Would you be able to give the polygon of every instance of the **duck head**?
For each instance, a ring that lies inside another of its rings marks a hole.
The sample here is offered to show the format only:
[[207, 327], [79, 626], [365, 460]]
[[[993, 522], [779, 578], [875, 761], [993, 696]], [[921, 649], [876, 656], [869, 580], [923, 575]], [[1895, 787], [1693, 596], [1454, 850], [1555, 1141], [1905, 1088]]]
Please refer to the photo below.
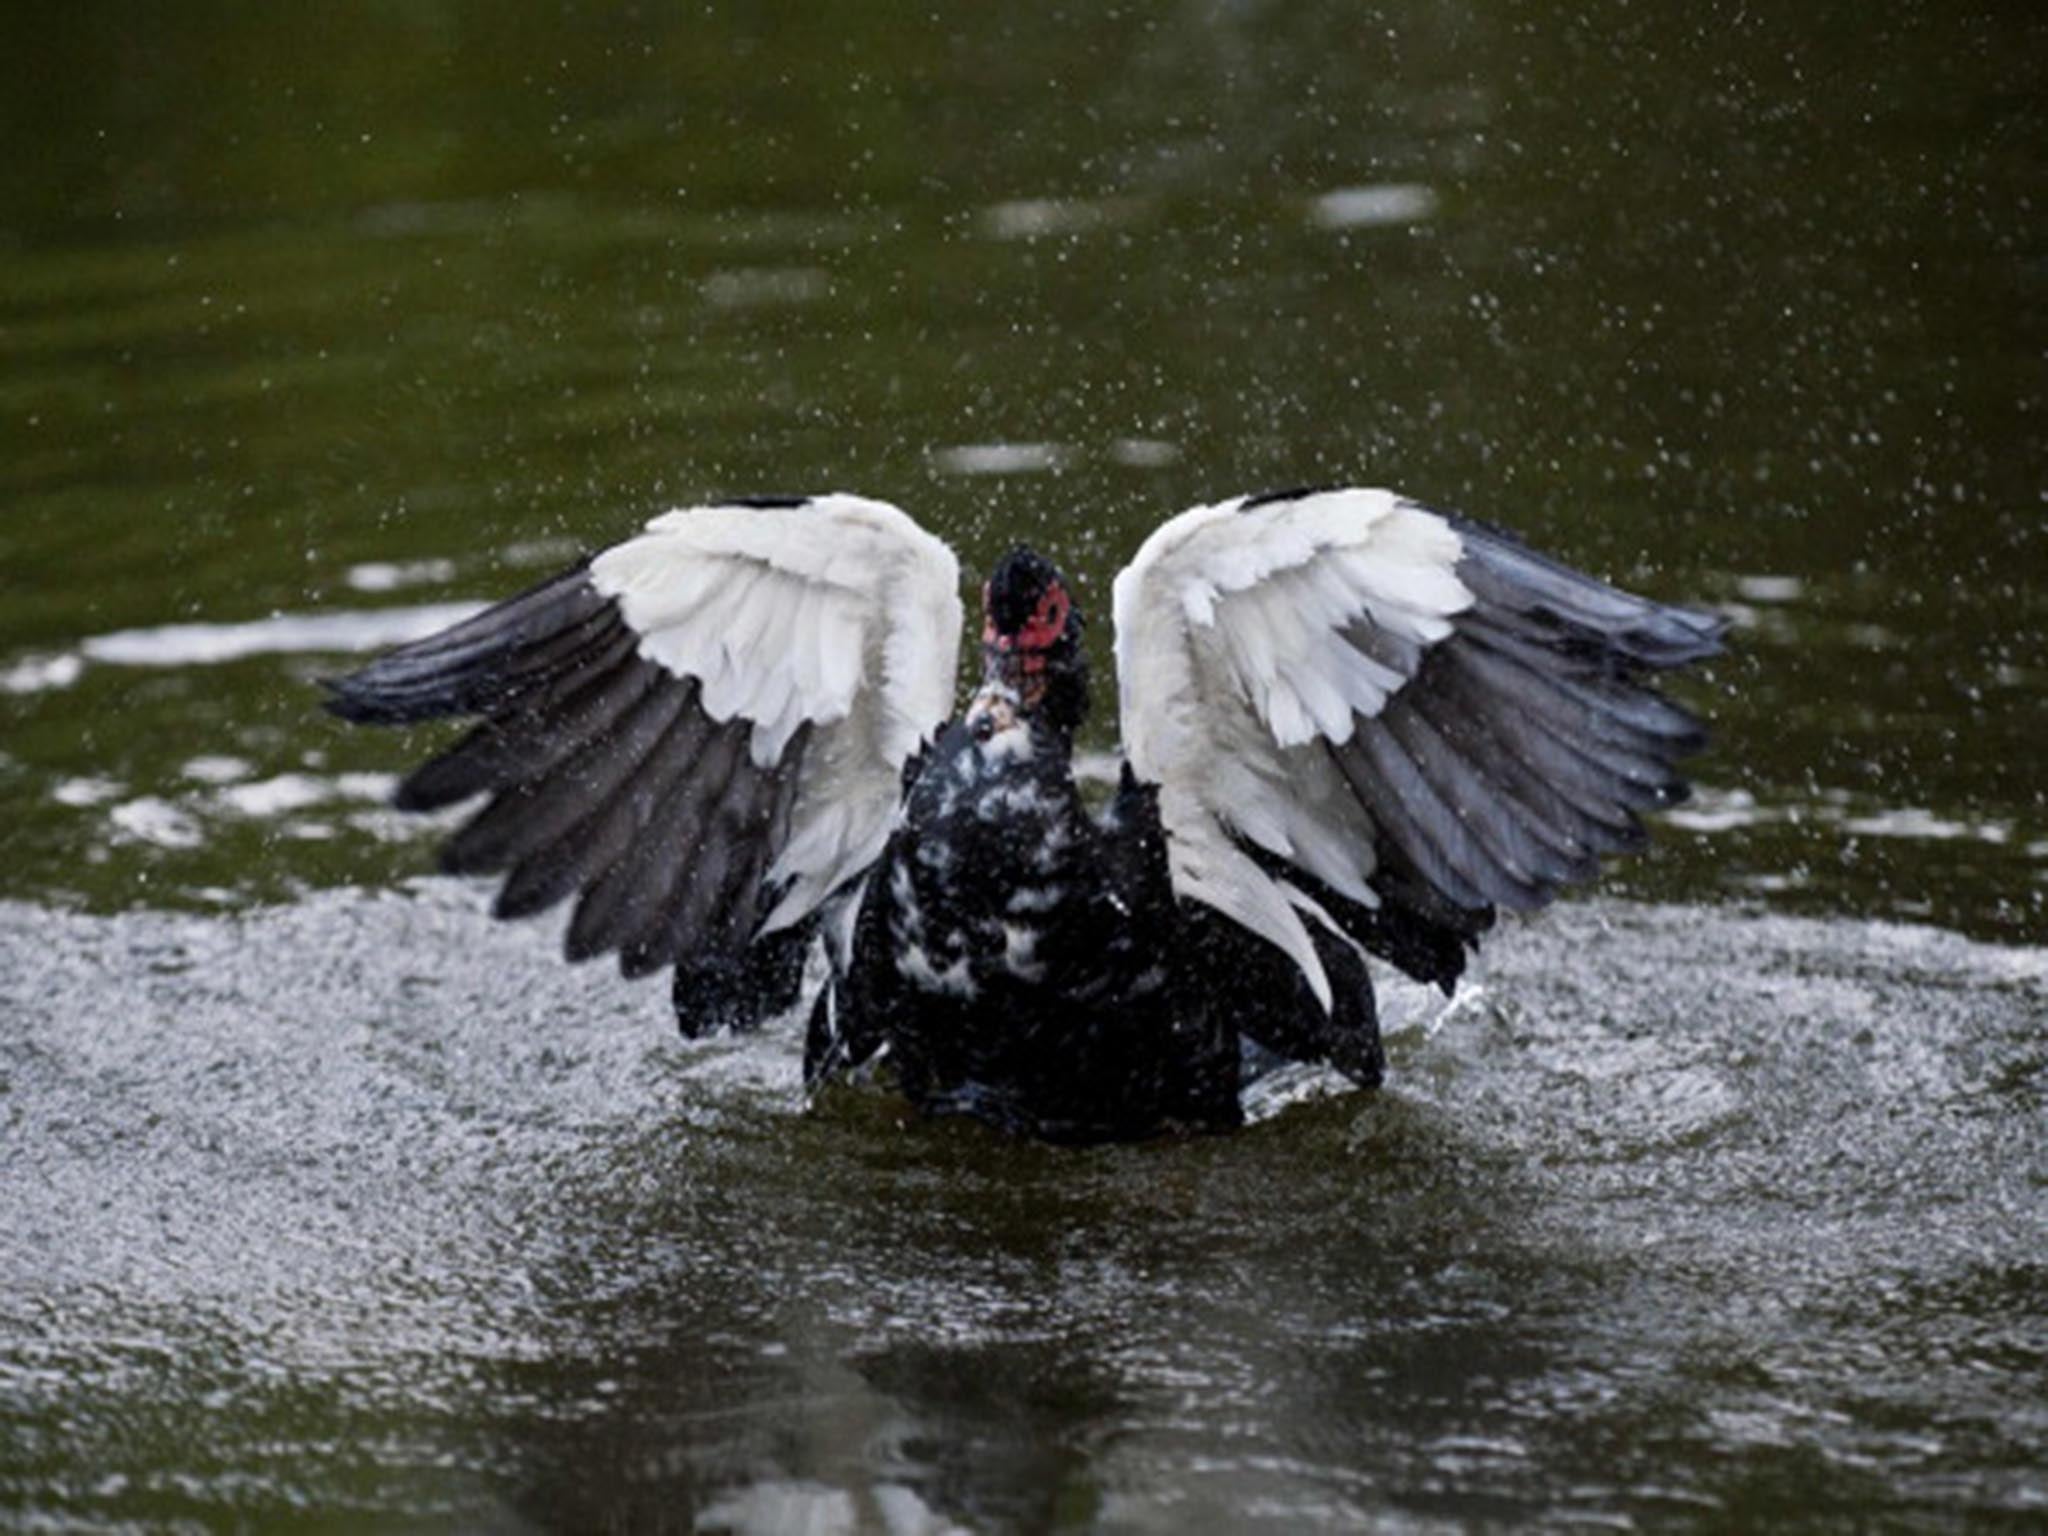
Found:
[[983, 691], [1007, 691], [1018, 714], [1070, 735], [1084, 719], [1088, 705], [1088, 673], [1080, 639], [1084, 621], [1064, 575], [1041, 554], [1021, 546], [1010, 551], [996, 565], [983, 590]]

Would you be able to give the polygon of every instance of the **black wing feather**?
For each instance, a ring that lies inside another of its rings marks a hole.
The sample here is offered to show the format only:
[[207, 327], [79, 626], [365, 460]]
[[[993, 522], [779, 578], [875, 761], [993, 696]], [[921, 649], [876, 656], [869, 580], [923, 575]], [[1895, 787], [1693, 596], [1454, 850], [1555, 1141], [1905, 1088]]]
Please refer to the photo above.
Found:
[[[500, 916], [515, 917], [546, 910], [603, 874], [617, 856], [616, 849], [601, 848], [603, 803], [556, 836], [529, 849], [513, 869], [496, 905]], [[716, 727], [699, 710], [684, 708], [640, 770], [649, 777], [648, 794], [666, 785], [669, 799], [677, 793], [675, 786], [688, 775]], [[629, 846], [636, 855], [672, 834], [679, 843], [686, 841], [688, 829], [664, 826], [658, 809], [641, 836]], [[573, 804], [573, 795], [565, 790], [558, 797]]]
[[[619, 920], [621, 963], [628, 974], [645, 974], [658, 969], [695, 944], [696, 929], [687, 919], [688, 880], [696, 862], [701, 828], [714, 838], [734, 830], [709, 819], [700, 789], [704, 776], [673, 780], [645, 835], [638, 839], [628, 857], [627, 884], [641, 896]], [[744, 741], [707, 743], [706, 760], [715, 761], [734, 748], [743, 761]], [[732, 783], [744, 782], [737, 771], [731, 774]], [[767, 774], [756, 774], [757, 780], [770, 781]]]
[[[783, 987], [810, 941], [772, 935], [757, 961], [748, 955], [767, 905], [766, 873], [786, 837], [808, 728], [799, 730], [774, 764], [754, 763], [748, 721], [714, 721], [703, 709], [698, 684], [638, 655], [639, 637], [590, 581], [586, 561], [438, 635], [389, 653], [349, 676], [327, 681], [329, 710], [351, 721], [398, 725], [463, 714], [484, 717], [467, 735], [406, 777], [395, 798], [403, 810], [432, 810], [483, 794], [490, 799], [443, 847], [442, 866], [455, 873], [508, 873], [494, 908], [500, 917], [524, 916], [577, 897], [565, 942], [571, 960], [616, 951], [629, 977], [677, 965], [677, 1007], [685, 1022], [746, 1024], [752, 1005], [720, 981], [761, 974]], [[685, 981], [700, 977], [718, 996], [707, 1010], [686, 1009]]]
[[1639, 848], [1645, 837], [1636, 812], [1677, 804], [1688, 792], [1677, 763], [1706, 743], [1701, 720], [1657, 691], [1652, 674], [1717, 655], [1726, 624], [1716, 615], [1654, 603], [1572, 570], [1471, 519], [1452, 518], [1464, 544], [1457, 574], [1474, 596], [1474, 606], [1454, 618], [1452, 634], [1426, 650], [1360, 619], [1343, 633], [1357, 650], [1408, 678], [1374, 718], [1357, 717], [1352, 739], [1326, 749], [1379, 831], [1374, 910], [1351, 903], [1290, 867], [1288, 876], [1311, 890], [1349, 935], [1419, 978], [1450, 984], [1496, 905], [1527, 909], [1545, 904], [1563, 885], [1595, 874], [1600, 856]]
[[395, 802], [401, 810], [424, 811], [439, 809], [508, 783], [538, 778], [587, 741], [606, 732], [635, 697], [626, 683], [639, 680], [625, 665], [638, 640], [623, 624], [614, 623], [602, 644], [588, 648], [575, 665], [522, 692], [480, 724], [454, 746], [414, 770], [400, 784]]
[[487, 713], [574, 661], [617, 622], [615, 607], [588, 581], [587, 559], [468, 620], [418, 642], [398, 648], [347, 677], [325, 680], [330, 712], [357, 723], [404, 724], [456, 715]]

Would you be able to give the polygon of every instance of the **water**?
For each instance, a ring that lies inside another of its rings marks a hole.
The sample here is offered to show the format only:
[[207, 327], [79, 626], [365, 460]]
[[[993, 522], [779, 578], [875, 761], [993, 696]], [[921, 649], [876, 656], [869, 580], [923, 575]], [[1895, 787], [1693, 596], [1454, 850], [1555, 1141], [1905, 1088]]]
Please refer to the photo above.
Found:
[[[0, 1519], [78, 1523], [267, 1520], [848, 1529], [1396, 1525], [2042, 1518], [2044, 1332], [2044, 633], [2042, 23], [2034, 8], [1598, 5], [1149, 5], [1071, 15], [568, 12], [536, 5], [375, 7], [313, 23], [208, 6], [150, 18], [86, 4], [19, 21], [0, 217]], [[1298, 1094], [1240, 1137], [1080, 1154], [1019, 1146], [857, 1098], [798, 1113], [792, 1039], [682, 1048], [658, 992], [559, 966], [544, 932], [491, 929], [473, 889], [414, 883], [432, 834], [381, 807], [391, 772], [438, 738], [349, 733], [314, 712], [309, 680], [707, 493], [846, 486], [903, 502], [978, 569], [1025, 536], [1073, 568], [1107, 677], [1107, 582], [1159, 516], [1235, 490], [1354, 477], [1496, 518], [1641, 590], [1730, 612], [1738, 649], [1689, 691], [1717, 723], [1699, 798], [1593, 900], [1503, 931], [1478, 994], [1442, 1015], [1412, 995], [1383, 1095]]]
[[805, 1118], [788, 1041], [673, 1043], [641, 990], [552, 964], [524, 932], [491, 925], [476, 892], [435, 880], [379, 897], [341, 890], [232, 917], [0, 912], [14, 1173], [0, 1252], [0, 1427], [16, 1512], [65, 1519], [278, 1519], [295, 1512], [585, 1528], [605, 1521], [885, 1527], [892, 1507], [975, 1529], [1101, 1523], [1136, 1531], [1462, 1521], [1574, 1523], [2043, 1510], [2043, 1103], [2048, 957], [1919, 929], [1611, 903], [1582, 903], [1503, 935], [1477, 988], [1448, 1013], [1396, 988], [1393, 1093], [1312, 1096], [1229, 1138], [1080, 1152], [1014, 1143], [974, 1126], [907, 1124], [887, 1101], [846, 1096]]

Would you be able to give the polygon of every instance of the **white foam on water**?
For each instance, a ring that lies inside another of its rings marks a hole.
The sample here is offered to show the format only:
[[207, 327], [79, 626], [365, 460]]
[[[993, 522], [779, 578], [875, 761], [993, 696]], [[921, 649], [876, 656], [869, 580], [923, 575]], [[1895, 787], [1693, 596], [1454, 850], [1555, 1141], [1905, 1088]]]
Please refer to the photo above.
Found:
[[85, 640], [80, 652], [91, 661], [118, 665], [160, 667], [215, 664], [265, 654], [354, 653], [407, 643], [474, 616], [486, 605], [473, 602], [451, 602], [372, 610], [274, 614], [264, 619], [235, 623], [188, 623], [119, 631]]
[[977, 228], [987, 237], [999, 240], [1023, 240], [1084, 233], [1129, 223], [1143, 212], [1146, 206], [1141, 200], [1129, 198], [1027, 198], [1000, 202], [983, 209], [977, 217]]
[[1334, 189], [1315, 198], [1310, 205], [1310, 220], [1322, 228], [1341, 229], [1415, 224], [1432, 218], [1440, 205], [1436, 193], [1426, 185], [1415, 183], [1385, 183]]
[[339, 800], [386, 801], [397, 783], [395, 774], [356, 773], [325, 777], [302, 773], [285, 773], [266, 780], [224, 787], [213, 796], [212, 803], [222, 809], [241, 816], [257, 818], [278, 816]]
[[1779, 824], [1832, 826], [1847, 835], [1942, 841], [1972, 841], [1995, 845], [2009, 844], [2014, 834], [2012, 823], [1993, 819], [1969, 820], [1940, 816], [1928, 808], [1912, 806], [1878, 807], [1857, 804], [1845, 790], [1825, 789], [1806, 799], [1761, 803], [1750, 790], [1696, 786], [1691, 802], [1662, 814], [1662, 821], [1691, 832], [1715, 834]]
[[1991, 820], [1973, 822], [1942, 817], [1925, 808], [1908, 806], [1884, 810], [1871, 814], [1846, 818], [1839, 823], [1845, 832], [1859, 835], [1925, 839], [1943, 841], [1963, 839], [2003, 845], [2011, 839], [2011, 829], [2008, 824]]
[[1170, 466], [1181, 458], [1181, 450], [1177, 444], [1162, 439], [1127, 437], [1116, 440], [1110, 445], [1109, 456], [1114, 463], [1133, 468], [1162, 468]]
[[703, 281], [701, 290], [707, 302], [720, 309], [740, 309], [813, 302], [828, 297], [831, 291], [830, 275], [822, 269], [809, 267], [746, 267], [713, 272]]
[[61, 779], [51, 791], [51, 798], [60, 804], [76, 808], [84, 808], [106, 803], [117, 798], [125, 792], [125, 785], [107, 777], [83, 776]]
[[49, 655], [32, 655], [21, 658], [0, 672], [0, 693], [24, 694], [68, 688], [78, 680], [85, 668], [82, 658], [73, 653]]
[[1057, 472], [1075, 458], [1072, 450], [1060, 444], [1041, 442], [997, 443], [959, 445], [933, 450], [931, 462], [941, 473], [963, 475], [1002, 475]]
[[1752, 602], [1771, 603], [1790, 603], [1800, 598], [1804, 590], [1804, 582], [1800, 577], [1786, 575], [1753, 574], [1737, 576], [1736, 589], [1743, 598]]
[[457, 573], [454, 562], [443, 557], [398, 563], [390, 562], [366, 562], [350, 567], [343, 579], [353, 589], [366, 592], [388, 592], [411, 586], [448, 581]]
[[115, 806], [108, 818], [118, 840], [141, 842], [168, 849], [187, 849], [199, 846], [205, 838], [198, 823], [189, 813], [170, 801], [158, 796], [142, 796]]
[[181, 768], [181, 775], [191, 781], [207, 784], [228, 784], [247, 777], [253, 770], [253, 765], [241, 758], [223, 754], [206, 754], [189, 759]]

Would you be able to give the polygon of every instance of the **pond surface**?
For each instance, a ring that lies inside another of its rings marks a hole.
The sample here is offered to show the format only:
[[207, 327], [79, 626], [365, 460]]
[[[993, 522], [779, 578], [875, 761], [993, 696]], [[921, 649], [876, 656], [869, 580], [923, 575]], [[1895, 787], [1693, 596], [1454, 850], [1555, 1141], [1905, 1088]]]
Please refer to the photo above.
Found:
[[[0, 1523], [261, 1522], [927, 1530], [1905, 1521], [2048, 1518], [2047, 955], [2048, 255], [2039, 7], [1763, 5], [1190, 3], [1036, 16], [987, 8], [365, 6], [331, 17], [79, 4], [17, 21], [0, 218]], [[1106, 678], [1110, 577], [1163, 515], [1239, 490], [1331, 480], [1383, 483], [1508, 524], [1572, 562], [1733, 617], [1736, 649], [1686, 690], [1716, 725], [1698, 796], [1598, 896], [1502, 930], [1477, 988], [1447, 1010], [1397, 984], [1393, 1077], [1377, 1097], [1294, 1082], [1242, 1136], [1084, 1154], [1020, 1146], [856, 1096], [800, 1112], [793, 1035], [684, 1047], [661, 989], [561, 965], [545, 928], [494, 929], [476, 889], [427, 880], [433, 832], [384, 808], [392, 773], [436, 738], [350, 733], [317, 713], [312, 680], [625, 534], [652, 510], [721, 493], [846, 488], [889, 497], [953, 542], [972, 571], [1027, 537], [1075, 573]]]
[[1391, 986], [1393, 1091], [1318, 1096], [1312, 1079], [1241, 1135], [1082, 1152], [1015, 1143], [972, 1126], [911, 1124], [875, 1095], [841, 1095], [807, 1117], [786, 1037], [685, 1048], [667, 1039], [643, 990], [551, 963], [529, 932], [492, 925], [476, 892], [438, 880], [380, 897], [338, 890], [232, 917], [0, 910], [12, 1164], [0, 1250], [0, 1428], [15, 1511], [67, 1520], [441, 1517], [461, 1526], [670, 1524], [739, 1530], [1205, 1529], [1756, 1521], [2044, 1514], [2044, 1093], [2048, 956], [1913, 928], [1593, 901], [1511, 929], [1452, 1009]]

